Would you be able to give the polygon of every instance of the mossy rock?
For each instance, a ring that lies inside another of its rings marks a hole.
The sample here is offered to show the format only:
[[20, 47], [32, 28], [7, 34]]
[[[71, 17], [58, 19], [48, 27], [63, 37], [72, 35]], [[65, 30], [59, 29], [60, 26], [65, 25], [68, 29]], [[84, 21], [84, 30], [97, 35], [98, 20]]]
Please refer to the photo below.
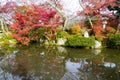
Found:
[[66, 46], [77, 47], [93, 47], [95, 44], [95, 39], [92, 37], [87, 38], [82, 36], [77, 35], [75, 36], [74, 36], [70, 38], [69, 37], [65, 44]]
[[64, 31], [57, 33], [57, 37], [58, 39], [61, 38], [69, 38], [70, 36], [70, 34], [68, 32]]

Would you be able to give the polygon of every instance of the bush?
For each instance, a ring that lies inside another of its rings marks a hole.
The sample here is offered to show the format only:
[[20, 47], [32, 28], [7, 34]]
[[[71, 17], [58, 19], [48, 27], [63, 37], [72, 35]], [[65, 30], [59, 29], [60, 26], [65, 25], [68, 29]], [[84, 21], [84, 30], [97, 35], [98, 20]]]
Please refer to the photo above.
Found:
[[107, 46], [110, 48], [120, 48], [120, 34], [116, 34], [114, 35], [109, 35], [108, 37]]
[[79, 24], [76, 25], [70, 28], [70, 33], [73, 34], [80, 34], [81, 30], [81, 28]]
[[106, 32], [109, 33], [115, 33], [117, 31], [112, 27], [108, 27], [110, 26], [106, 27]]
[[99, 42], [103, 41], [103, 37], [101, 36], [95, 36], [96, 40], [101, 41]]
[[77, 47], [91, 47], [95, 45], [95, 39], [93, 38], [86, 38], [82, 36], [77, 35], [69, 38], [68, 39], [66, 43], [66, 46]]
[[0, 46], [7, 45], [13, 45], [17, 43], [17, 41], [12, 37], [10, 33], [4, 32], [6, 33], [0, 33]]
[[60, 32], [57, 33], [57, 38], [69, 38], [70, 34], [69, 36], [68, 32], [64, 31]]

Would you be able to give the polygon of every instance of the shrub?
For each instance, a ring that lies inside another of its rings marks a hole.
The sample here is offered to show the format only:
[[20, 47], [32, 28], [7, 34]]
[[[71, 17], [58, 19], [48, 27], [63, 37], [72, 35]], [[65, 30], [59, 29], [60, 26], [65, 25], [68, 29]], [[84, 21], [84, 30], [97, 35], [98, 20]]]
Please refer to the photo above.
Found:
[[101, 41], [103, 41], [103, 37], [101, 36], [95, 36], [96, 40]]
[[78, 24], [70, 28], [70, 33], [73, 34], [80, 34], [81, 30], [80, 25]]
[[112, 27], [108, 27], [110, 26], [106, 27], [106, 32], [109, 33], [115, 33], [117, 31]]
[[107, 46], [110, 48], [120, 48], [120, 34], [116, 34], [114, 35], [109, 35], [108, 37]]
[[93, 38], [86, 38], [82, 36], [77, 35], [69, 38], [68, 39], [66, 43], [66, 46], [81, 47], [91, 47], [95, 45], [95, 39]]
[[17, 43], [17, 42], [11, 35], [11, 33], [6, 32], [4, 33], [0, 33], [0, 46], [6, 45], [10, 45], [13, 44], [13, 45]]
[[69, 36], [68, 32], [64, 31], [60, 32], [57, 33], [57, 38], [69, 38], [70, 34]]

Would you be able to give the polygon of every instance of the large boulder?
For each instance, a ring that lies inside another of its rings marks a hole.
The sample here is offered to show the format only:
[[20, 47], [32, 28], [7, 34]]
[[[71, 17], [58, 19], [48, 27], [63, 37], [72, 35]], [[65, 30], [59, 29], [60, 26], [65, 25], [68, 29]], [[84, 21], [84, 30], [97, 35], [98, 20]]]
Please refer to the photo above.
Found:
[[57, 41], [57, 45], [65, 45], [65, 42], [68, 40], [61, 38], [60, 37]]
[[85, 31], [84, 33], [84, 37], [88, 38], [89, 36], [88, 31]]
[[94, 48], [101, 48], [102, 44], [102, 43], [96, 40], [95, 39], [95, 44]]

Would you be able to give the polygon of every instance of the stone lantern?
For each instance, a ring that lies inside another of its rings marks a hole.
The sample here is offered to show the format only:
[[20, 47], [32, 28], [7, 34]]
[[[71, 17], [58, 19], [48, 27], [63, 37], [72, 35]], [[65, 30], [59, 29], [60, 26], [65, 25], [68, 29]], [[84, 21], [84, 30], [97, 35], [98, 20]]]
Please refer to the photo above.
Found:
[[104, 31], [106, 27], [106, 26], [108, 22], [106, 21], [110, 18], [106, 17], [103, 17], [102, 20], [102, 24]]
[[103, 22], [102, 20], [102, 25], [104, 30], [105, 30], [107, 23], [107, 21], [105, 19]]

